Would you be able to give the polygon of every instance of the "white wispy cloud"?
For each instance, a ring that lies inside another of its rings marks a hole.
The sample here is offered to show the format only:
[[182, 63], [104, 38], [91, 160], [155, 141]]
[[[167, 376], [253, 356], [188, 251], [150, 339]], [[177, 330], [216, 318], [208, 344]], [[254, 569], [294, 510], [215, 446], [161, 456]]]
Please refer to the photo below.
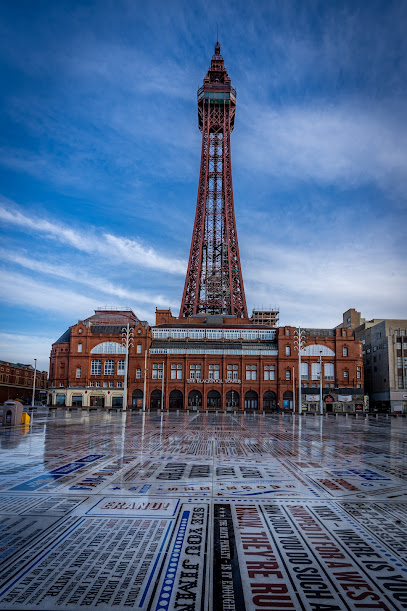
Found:
[[380, 317], [395, 318], [405, 318], [407, 298], [407, 270], [402, 259], [397, 260], [383, 248], [377, 251], [374, 266], [370, 252], [363, 253], [363, 245], [349, 243], [343, 250], [331, 245], [328, 257], [324, 245], [310, 249], [302, 246], [268, 246], [263, 243], [262, 247], [254, 245], [245, 267], [248, 271], [245, 277], [248, 295], [256, 300], [255, 305], [273, 306], [277, 303], [280, 309], [282, 324], [300, 324], [304, 326], [331, 327], [341, 322], [341, 313], [352, 307], [359, 309], [366, 318]]
[[353, 187], [368, 183], [403, 191], [407, 181], [407, 126], [396, 108], [387, 107], [382, 110], [376, 109], [361, 99], [352, 105], [326, 105], [316, 102], [312, 105], [279, 108], [249, 107], [242, 109], [247, 128], [238, 137], [237, 159], [256, 171], [278, 178], [317, 181], [323, 184], [338, 183], [346, 187]]
[[[70, 321], [82, 320], [93, 313], [93, 311], [105, 303], [104, 297], [98, 291], [94, 291], [92, 297], [80, 293], [63, 286], [59, 287], [22, 274], [0, 270], [0, 301], [8, 305], [14, 305], [30, 309], [53, 313], [63, 316]], [[151, 309], [134, 308], [138, 317], [149, 321], [154, 320], [154, 309], [152, 305]], [[133, 304], [128, 304], [130, 308]]]
[[95, 227], [90, 227], [82, 230], [72, 229], [63, 224], [24, 214], [15, 207], [10, 207], [10, 203], [0, 197], [0, 222], [14, 226], [24, 231], [41, 233], [46, 237], [70, 246], [81, 252], [85, 252], [89, 254], [96, 253], [104, 258], [108, 258], [110, 263], [118, 265], [124, 263], [130, 263], [137, 268], [146, 268], [173, 274], [184, 274], [186, 269], [186, 262], [160, 253], [136, 240], [113, 235]]
[[44, 260], [38, 260], [4, 249], [0, 248], [0, 257], [4, 260], [38, 273], [56, 277], [84, 285], [105, 294], [114, 296], [118, 299], [134, 302], [147, 303], [154, 306], [171, 307], [177, 307], [177, 303], [162, 295], [154, 295], [145, 291], [131, 290], [119, 285], [114, 284], [104, 277], [99, 277], [93, 274], [89, 276], [83, 269], [79, 275], [77, 269], [63, 265], [56, 265]]

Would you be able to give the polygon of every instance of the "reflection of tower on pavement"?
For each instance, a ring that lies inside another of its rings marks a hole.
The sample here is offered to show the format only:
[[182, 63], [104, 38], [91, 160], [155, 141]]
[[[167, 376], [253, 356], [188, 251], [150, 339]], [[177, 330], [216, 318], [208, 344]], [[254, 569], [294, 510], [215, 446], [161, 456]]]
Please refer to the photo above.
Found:
[[236, 91], [231, 85], [231, 81], [225, 68], [223, 58], [220, 54], [220, 46], [217, 41], [210, 67], [198, 92], [198, 114], [199, 128], [202, 133], [201, 162], [196, 212], [188, 267], [180, 313], [180, 317], [189, 317], [201, 314], [233, 315], [247, 318], [247, 310], [239, 254], [234, 207], [231, 167], [230, 134], [233, 129], [236, 103]]

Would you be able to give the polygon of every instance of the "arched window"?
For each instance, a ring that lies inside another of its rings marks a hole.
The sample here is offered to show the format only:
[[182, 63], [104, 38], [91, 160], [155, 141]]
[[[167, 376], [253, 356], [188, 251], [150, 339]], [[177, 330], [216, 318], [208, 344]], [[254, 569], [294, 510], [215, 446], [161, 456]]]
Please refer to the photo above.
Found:
[[126, 351], [124, 346], [117, 342], [103, 342], [94, 347], [91, 351], [92, 354], [125, 354]]

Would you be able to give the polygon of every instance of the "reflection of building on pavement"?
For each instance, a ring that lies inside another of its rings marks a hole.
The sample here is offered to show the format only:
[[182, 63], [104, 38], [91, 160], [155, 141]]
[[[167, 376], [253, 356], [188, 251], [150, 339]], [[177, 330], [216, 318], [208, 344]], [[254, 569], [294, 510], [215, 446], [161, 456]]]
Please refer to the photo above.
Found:
[[[240, 259], [233, 196], [230, 143], [235, 120], [236, 91], [232, 86], [217, 41], [208, 71], [198, 92], [198, 126], [202, 134], [201, 162], [196, 210], [189, 260], [179, 317], [174, 317], [170, 310], [157, 310], [155, 327], [139, 321], [132, 311], [96, 311], [95, 315], [71, 327], [52, 347], [50, 379], [50, 402], [54, 404], [105, 408], [122, 406], [125, 356], [120, 337], [121, 330], [128, 322], [134, 329], [134, 346], [129, 349], [128, 401], [132, 406], [156, 409], [265, 410], [294, 409], [293, 395], [301, 375], [302, 397], [302, 410], [318, 411], [320, 379], [322, 372], [323, 402], [327, 411], [354, 411], [363, 408], [363, 387], [361, 346], [347, 329], [306, 329], [306, 345], [300, 373], [294, 347], [294, 326], [277, 327], [279, 313], [277, 308], [257, 309], [248, 317]], [[322, 355], [322, 371], [319, 362]], [[147, 349], [146, 367], [144, 358]]]

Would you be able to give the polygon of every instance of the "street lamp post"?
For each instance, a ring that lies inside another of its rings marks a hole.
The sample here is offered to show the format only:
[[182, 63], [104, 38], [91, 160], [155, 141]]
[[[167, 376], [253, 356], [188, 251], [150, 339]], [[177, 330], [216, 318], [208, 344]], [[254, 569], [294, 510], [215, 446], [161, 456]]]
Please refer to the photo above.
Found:
[[32, 402], [31, 406], [33, 411], [35, 400], [35, 394], [36, 380], [36, 376], [37, 360], [38, 359], [34, 358], [35, 367], [34, 368], [33, 386], [32, 397]]
[[301, 352], [305, 346], [305, 334], [304, 330], [299, 327], [299, 328], [294, 331], [294, 349], [298, 350], [298, 413], [301, 414], [302, 412], [302, 407], [301, 384]]
[[129, 347], [134, 345], [133, 338], [134, 340], [134, 329], [129, 327], [131, 326], [127, 322], [127, 327], [122, 329], [122, 344], [125, 348], [125, 366], [124, 379], [123, 402], [122, 410], [126, 411], [127, 407], [128, 395], [128, 371], [129, 351]]
[[161, 404], [161, 408], [163, 411], [164, 407], [164, 361], [162, 364], [162, 386], [161, 393], [162, 391]]
[[147, 350], [145, 350], [145, 358], [144, 377], [144, 383], [143, 402], [143, 413], [145, 412], [146, 406], [146, 395], [147, 375]]
[[323, 413], [323, 409], [322, 382], [322, 351], [320, 351], [320, 356], [319, 360], [320, 368], [320, 414], [322, 417]]

